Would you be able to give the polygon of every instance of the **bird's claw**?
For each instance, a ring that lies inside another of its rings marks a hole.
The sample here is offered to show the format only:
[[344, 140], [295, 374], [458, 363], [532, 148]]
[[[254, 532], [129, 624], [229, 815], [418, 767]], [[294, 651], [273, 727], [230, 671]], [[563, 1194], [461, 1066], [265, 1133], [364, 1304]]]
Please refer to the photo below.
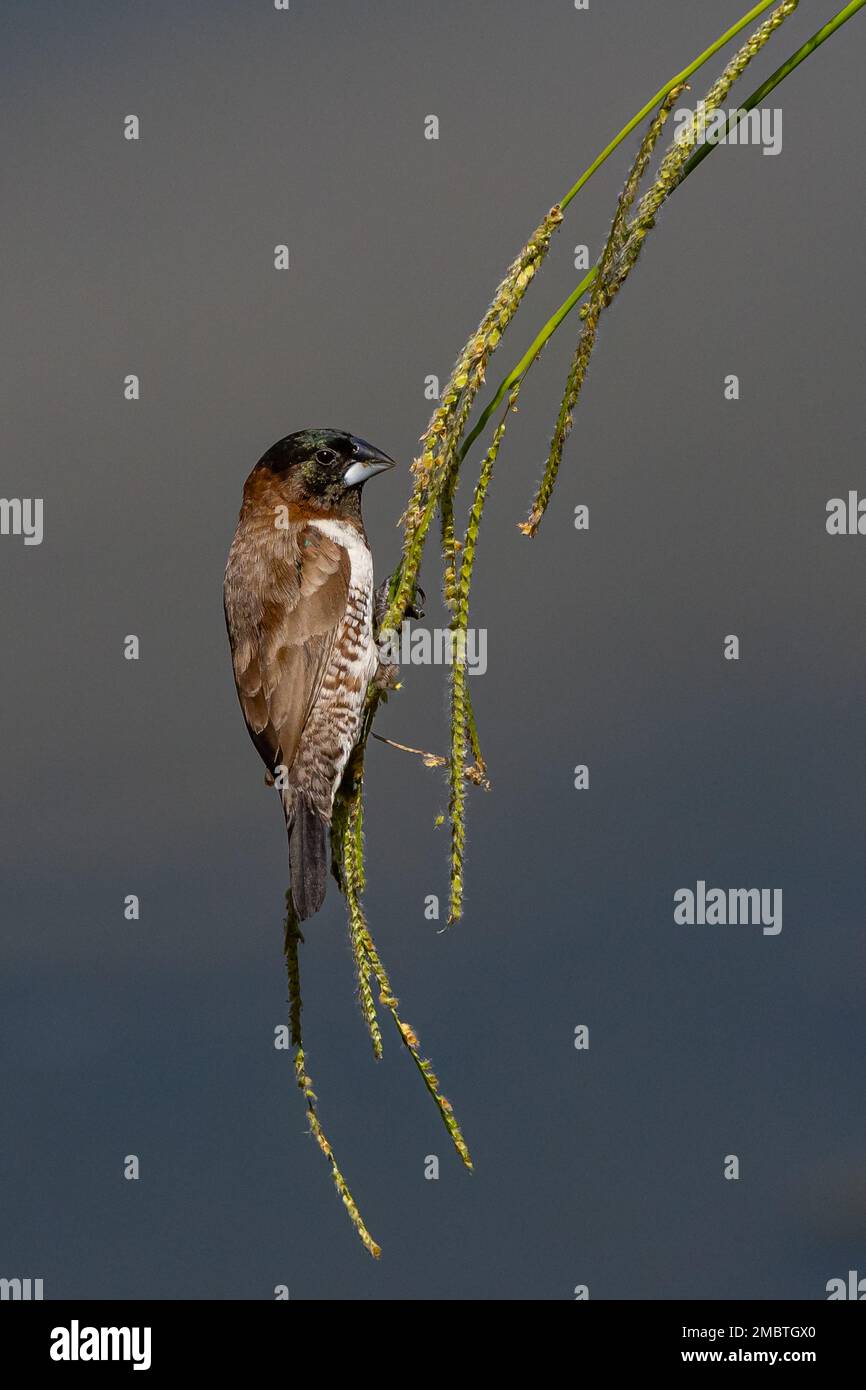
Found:
[[[377, 587], [374, 592], [373, 610], [374, 624], [376, 631], [380, 630], [389, 606], [390, 578], [386, 578]], [[420, 585], [416, 585], [415, 594], [412, 602], [406, 606], [405, 616], [415, 620], [421, 620], [424, 616], [424, 609], [422, 605], [426, 602], [426, 594]]]
[[412, 603], [407, 606], [406, 612], [406, 616], [415, 620], [422, 620], [426, 614], [423, 605], [426, 601], [426, 596], [425, 592], [420, 585], [416, 585], [415, 597]]
[[375, 588], [373, 598], [373, 613], [374, 627], [377, 632], [381, 629], [388, 607], [388, 596], [390, 585], [390, 579], [386, 578]]

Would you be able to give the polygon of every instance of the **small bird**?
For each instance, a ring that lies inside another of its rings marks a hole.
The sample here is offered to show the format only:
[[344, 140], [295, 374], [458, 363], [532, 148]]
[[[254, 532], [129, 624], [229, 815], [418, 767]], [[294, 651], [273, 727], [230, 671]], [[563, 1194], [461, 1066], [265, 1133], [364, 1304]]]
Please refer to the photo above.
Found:
[[309, 429], [285, 436], [264, 454], [246, 480], [240, 514], [225, 573], [224, 604], [237, 693], [249, 733], [281, 797], [288, 835], [291, 894], [298, 919], [304, 921], [321, 907], [326, 891], [329, 830], [334, 798], [359, 734], [367, 685], [382, 670], [374, 634], [373, 562], [361, 515], [361, 489], [371, 477], [394, 466], [394, 460], [362, 439], [338, 429]]

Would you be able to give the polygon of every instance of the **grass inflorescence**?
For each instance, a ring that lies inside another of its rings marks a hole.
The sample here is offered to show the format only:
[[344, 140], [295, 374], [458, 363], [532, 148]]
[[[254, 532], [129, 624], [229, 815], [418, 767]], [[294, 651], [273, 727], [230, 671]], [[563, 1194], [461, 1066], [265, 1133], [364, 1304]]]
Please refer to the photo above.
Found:
[[[715, 147], [699, 143], [699, 115], [665, 152], [647, 193], [637, 198], [667, 118], [691, 76], [746, 27], [771, 9], [772, 0], [761, 0], [651, 98], [602, 151], [561, 200], [551, 208], [501, 279], [490, 305], [459, 355], [425, 432], [413, 468], [413, 486], [403, 517], [402, 557], [390, 581], [384, 629], [398, 631], [415, 601], [418, 578], [432, 521], [440, 515], [442, 592], [449, 612], [453, 646], [449, 756], [442, 757], [411, 748], [428, 765], [447, 769], [450, 824], [448, 925], [461, 918], [464, 892], [466, 782], [489, 787], [466, 676], [466, 648], [472, 580], [483, 513], [508, 422], [524, 380], [548, 341], [578, 307], [581, 325], [553, 428], [546, 466], [522, 532], [534, 537], [552, 496], [597, 335], [600, 317], [621, 290], [637, 262], [662, 205]], [[467, 1169], [473, 1166], [460, 1126], [412, 1027], [401, 1016], [397, 999], [378, 952], [363, 907], [364, 879], [363, 796], [366, 746], [385, 693], [373, 685], [368, 691], [361, 734], [335, 805], [332, 832], [334, 872], [345, 898], [361, 1013], [377, 1060], [384, 1050], [376, 1002], [389, 1013]], [[649, 122], [627, 175], [599, 260], [536, 334], [530, 345], [468, 428], [491, 361], [545, 258], [568, 205], [606, 160], [649, 117]], [[330, 1164], [335, 1186], [365, 1247], [376, 1257], [380, 1249], [369, 1234], [321, 1127], [302, 1042], [298, 943], [301, 939], [289, 900], [285, 944], [296, 1080], [305, 1097], [311, 1131]], [[704, 113], [720, 108], [735, 83], [798, 5], [798, 0], [781, 0], [736, 52], [702, 100]], [[740, 105], [738, 115], [751, 109], [865, 4], [866, 0], [851, 0]], [[458, 488], [467, 457], [502, 406], [481, 459], [462, 538], [458, 538], [457, 512]]]

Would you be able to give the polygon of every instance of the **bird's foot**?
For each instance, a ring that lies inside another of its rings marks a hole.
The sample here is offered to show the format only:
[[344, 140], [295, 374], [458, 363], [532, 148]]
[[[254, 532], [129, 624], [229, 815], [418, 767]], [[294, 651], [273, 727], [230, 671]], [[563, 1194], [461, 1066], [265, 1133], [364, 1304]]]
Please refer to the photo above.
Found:
[[[388, 600], [390, 585], [390, 577], [381, 582], [374, 592], [374, 602], [373, 607], [374, 625], [377, 633], [381, 628], [389, 606]], [[416, 620], [421, 620], [424, 616], [424, 610], [423, 605], [426, 600], [425, 591], [417, 584], [413, 600], [406, 608], [406, 617]]]
[[426, 595], [424, 590], [418, 585], [416, 585], [414, 600], [406, 609], [406, 616], [419, 621], [423, 619], [425, 615], [425, 611], [423, 605], [426, 601]]

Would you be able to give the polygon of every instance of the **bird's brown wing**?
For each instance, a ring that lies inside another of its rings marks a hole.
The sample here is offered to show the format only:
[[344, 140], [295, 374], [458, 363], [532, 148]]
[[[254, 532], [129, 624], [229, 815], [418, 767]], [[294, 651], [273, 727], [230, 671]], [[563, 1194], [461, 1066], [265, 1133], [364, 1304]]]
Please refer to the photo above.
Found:
[[235, 678], [242, 710], [253, 741], [269, 769], [293, 763], [304, 726], [318, 694], [347, 604], [350, 570], [348, 551], [311, 526], [294, 528], [283, 555], [272, 559], [262, 595], [260, 615], [246, 630], [231, 632]]

